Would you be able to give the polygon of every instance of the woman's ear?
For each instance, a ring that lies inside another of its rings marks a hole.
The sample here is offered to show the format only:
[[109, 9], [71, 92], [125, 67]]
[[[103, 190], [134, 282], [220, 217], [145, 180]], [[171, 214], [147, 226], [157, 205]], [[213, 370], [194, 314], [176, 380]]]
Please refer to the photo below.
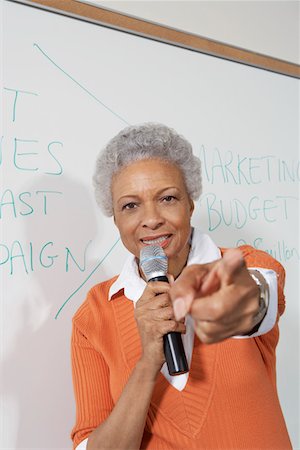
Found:
[[194, 212], [195, 205], [193, 200], [191, 198], [190, 200], [190, 214], [192, 217], [193, 210]]

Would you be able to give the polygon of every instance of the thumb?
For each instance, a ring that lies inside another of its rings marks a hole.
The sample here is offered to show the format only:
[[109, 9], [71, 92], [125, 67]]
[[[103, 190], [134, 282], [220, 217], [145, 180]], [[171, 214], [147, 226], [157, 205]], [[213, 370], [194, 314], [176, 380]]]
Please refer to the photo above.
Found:
[[184, 318], [189, 311], [191, 307], [194, 297], [192, 294], [186, 294], [182, 297], [177, 297], [173, 302], [173, 308], [176, 321], [179, 321]]

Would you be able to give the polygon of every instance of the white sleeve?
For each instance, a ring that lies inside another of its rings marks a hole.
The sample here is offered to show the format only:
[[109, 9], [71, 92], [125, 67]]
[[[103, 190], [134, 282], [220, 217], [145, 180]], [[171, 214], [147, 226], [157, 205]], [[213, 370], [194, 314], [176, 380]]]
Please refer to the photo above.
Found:
[[87, 448], [87, 446], [88, 438], [87, 438], [81, 442], [80, 443], [76, 448], [76, 450], [86, 450]]
[[248, 267], [248, 269], [253, 269], [258, 271], [262, 274], [266, 281], [269, 287], [269, 303], [267, 311], [265, 316], [260, 325], [259, 329], [254, 333], [250, 335], [235, 336], [232, 338], [241, 339], [250, 338], [254, 337], [259, 336], [266, 333], [272, 329], [275, 324], [277, 315], [278, 305], [277, 279], [277, 273], [270, 269], [266, 269], [254, 267]]

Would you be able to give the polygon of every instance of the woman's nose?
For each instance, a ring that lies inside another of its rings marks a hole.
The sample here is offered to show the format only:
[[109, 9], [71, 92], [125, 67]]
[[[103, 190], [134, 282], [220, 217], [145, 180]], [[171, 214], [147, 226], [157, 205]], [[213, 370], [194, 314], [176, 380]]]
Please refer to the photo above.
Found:
[[147, 228], [154, 229], [152, 230], [159, 228], [164, 222], [164, 220], [160, 213], [159, 208], [158, 208], [154, 205], [147, 205], [144, 209], [143, 213], [142, 222], [142, 226]]

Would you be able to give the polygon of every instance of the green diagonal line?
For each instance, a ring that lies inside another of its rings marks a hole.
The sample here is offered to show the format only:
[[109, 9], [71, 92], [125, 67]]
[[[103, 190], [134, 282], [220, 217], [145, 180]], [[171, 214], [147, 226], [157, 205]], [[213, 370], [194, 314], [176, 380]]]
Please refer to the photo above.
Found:
[[69, 74], [52, 59], [46, 54], [36, 42], [32, 45], [41, 52], [44, 56], [58, 69], [71, 80], [77, 85], [85, 92], [96, 101], [115, 116], [121, 120], [121, 121], [127, 125], [130, 125], [126, 120], [117, 113], [115, 112], [105, 104], [92, 93], [72, 76]]
[[73, 291], [71, 295], [70, 295], [59, 309], [56, 315], [55, 314], [55, 319], [57, 319], [63, 309], [70, 300], [85, 284], [91, 277], [101, 265], [110, 254], [116, 246], [120, 240], [120, 238], [119, 237], [116, 241], [106, 254], [101, 260], [94, 268], [87, 277], [80, 285], [80, 286]]

